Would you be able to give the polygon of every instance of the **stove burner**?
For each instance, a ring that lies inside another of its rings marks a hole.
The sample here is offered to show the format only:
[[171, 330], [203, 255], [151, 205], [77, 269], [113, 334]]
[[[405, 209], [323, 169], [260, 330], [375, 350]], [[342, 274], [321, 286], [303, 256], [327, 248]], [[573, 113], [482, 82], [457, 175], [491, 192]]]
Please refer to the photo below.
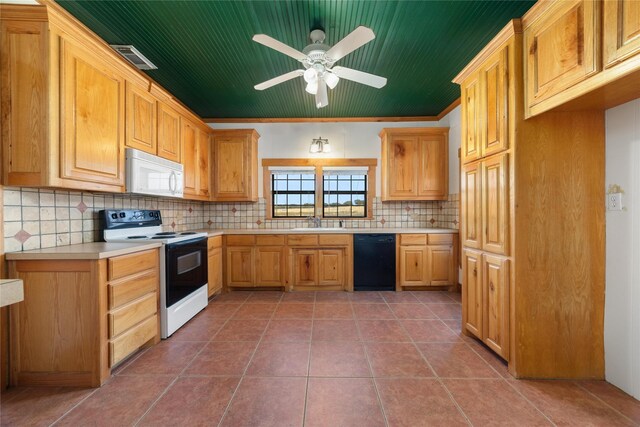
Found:
[[138, 235], [136, 236], [132, 236], [126, 237], [129, 239], [143, 239], [147, 237], [147, 236], [142, 235]]
[[180, 235], [191, 235], [196, 234], [196, 232], [181, 232]]
[[177, 234], [174, 232], [159, 232], [161, 233], [156, 233], [156, 236], [169, 236]]
[[151, 239], [163, 239], [167, 237], [171, 237], [169, 236], [152, 236]]

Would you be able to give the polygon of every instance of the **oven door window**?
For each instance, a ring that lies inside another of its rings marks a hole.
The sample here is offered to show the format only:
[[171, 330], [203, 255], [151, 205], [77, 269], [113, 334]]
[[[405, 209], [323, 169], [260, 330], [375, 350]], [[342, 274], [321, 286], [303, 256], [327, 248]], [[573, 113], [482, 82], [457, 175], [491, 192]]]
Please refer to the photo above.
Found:
[[207, 264], [207, 238], [202, 238], [166, 245], [166, 303], [167, 307], [171, 306], [201, 287], [207, 284], [207, 277], [208, 273]]

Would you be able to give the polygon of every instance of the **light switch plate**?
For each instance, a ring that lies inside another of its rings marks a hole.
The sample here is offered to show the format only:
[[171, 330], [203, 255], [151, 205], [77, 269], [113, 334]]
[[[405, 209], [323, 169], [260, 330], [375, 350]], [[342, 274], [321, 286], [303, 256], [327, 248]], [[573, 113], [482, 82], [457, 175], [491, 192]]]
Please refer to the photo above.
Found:
[[609, 193], [611, 194], [607, 194], [607, 210], [610, 211], [621, 211], [623, 210], [622, 201], [622, 193]]

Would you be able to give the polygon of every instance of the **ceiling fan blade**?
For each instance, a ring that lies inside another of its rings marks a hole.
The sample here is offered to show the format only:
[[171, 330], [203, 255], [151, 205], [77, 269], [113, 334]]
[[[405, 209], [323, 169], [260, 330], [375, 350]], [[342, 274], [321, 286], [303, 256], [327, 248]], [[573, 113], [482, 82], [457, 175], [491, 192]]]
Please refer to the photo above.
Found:
[[257, 90], [263, 90], [292, 79], [303, 75], [305, 70], [295, 70], [290, 72], [271, 79], [256, 85], [253, 87]]
[[339, 77], [348, 80], [374, 87], [379, 89], [385, 86], [387, 82], [386, 78], [364, 72], [344, 67], [337, 66], [332, 68], [331, 67], [331, 71]]
[[355, 50], [367, 43], [375, 38], [375, 35], [371, 29], [363, 26], [359, 26], [353, 31], [336, 44], [326, 52], [326, 56], [335, 62]]
[[318, 109], [324, 107], [328, 105], [328, 100], [327, 87], [326, 82], [322, 79], [318, 79], [318, 88], [315, 96], [316, 106]]
[[303, 61], [307, 56], [303, 53], [265, 34], [257, 34], [253, 36], [252, 40], [282, 53], [291, 57], [299, 61]]

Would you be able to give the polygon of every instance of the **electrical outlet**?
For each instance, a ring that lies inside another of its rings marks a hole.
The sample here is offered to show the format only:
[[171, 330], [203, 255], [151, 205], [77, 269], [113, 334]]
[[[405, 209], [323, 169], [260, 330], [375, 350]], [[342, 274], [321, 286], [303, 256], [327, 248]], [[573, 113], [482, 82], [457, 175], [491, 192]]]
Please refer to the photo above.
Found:
[[609, 193], [611, 194], [607, 194], [607, 210], [610, 211], [621, 211], [623, 210], [622, 201], [622, 193]]

